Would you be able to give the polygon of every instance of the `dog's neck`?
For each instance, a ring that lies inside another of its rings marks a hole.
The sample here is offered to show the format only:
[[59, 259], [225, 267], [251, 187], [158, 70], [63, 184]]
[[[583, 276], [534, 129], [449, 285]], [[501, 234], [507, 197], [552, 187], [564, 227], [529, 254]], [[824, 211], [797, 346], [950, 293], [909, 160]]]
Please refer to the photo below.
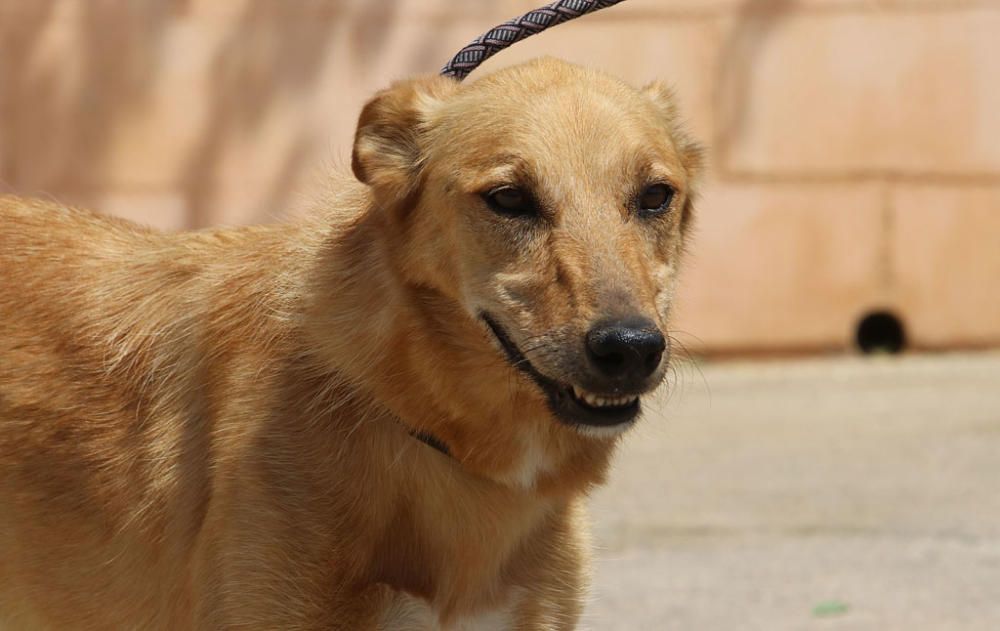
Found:
[[[399, 270], [401, 252], [386, 234], [385, 216], [370, 211], [348, 225], [333, 229], [320, 251], [308, 294], [317, 300], [307, 308], [307, 324], [313, 341], [321, 350], [324, 360], [395, 415], [411, 435], [422, 434], [447, 452], [465, 471], [544, 495], [573, 496], [602, 481], [614, 444], [580, 438], [551, 418], [540, 396], [527, 390], [534, 385], [518, 378], [491, 344], [487, 333], [454, 301], [433, 288], [410, 283]], [[482, 376], [469, 374], [481, 367]]]

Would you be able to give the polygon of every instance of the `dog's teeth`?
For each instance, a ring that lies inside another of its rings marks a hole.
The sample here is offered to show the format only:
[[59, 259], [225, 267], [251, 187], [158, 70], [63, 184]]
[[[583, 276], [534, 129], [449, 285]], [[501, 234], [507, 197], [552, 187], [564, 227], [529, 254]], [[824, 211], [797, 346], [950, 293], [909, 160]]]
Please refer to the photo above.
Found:
[[572, 385], [572, 392], [574, 397], [592, 407], [598, 408], [615, 407], [626, 407], [636, 402], [639, 397], [621, 396], [623, 397], [601, 397], [587, 392]]

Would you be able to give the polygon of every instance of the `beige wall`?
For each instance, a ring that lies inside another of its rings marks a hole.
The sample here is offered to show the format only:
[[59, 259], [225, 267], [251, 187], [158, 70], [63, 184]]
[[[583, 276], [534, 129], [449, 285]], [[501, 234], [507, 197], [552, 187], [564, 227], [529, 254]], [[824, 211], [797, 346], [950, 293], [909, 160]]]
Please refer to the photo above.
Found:
[[[718, 352], [818, 350], [848, 348], [857, 318], [870, 308], [889, 307], [904, 319], [912, 344], [923, 349], [1000, 345], [1000, 0], [629, 0], [622, 5], [546, 32], [490, 60], [488, 69], [545, 53], [606, 69], [636, 84], [659, 78], [674, 82], [693, 130], [710, 144], [711, 175], [700, 209], [699, 227], [680, 301], [679, 338], [692, 349]], [[0, 190], [41, 195], [93, 207], [168, 229], [273, 220], [309, 198], [310, 182], [347, 165], [354, 120], [366, 96], [396, 77], [437, 70], [457, 48], [492, 24], [536, 6], [536, 2], [471, 0], [0, 0]]]

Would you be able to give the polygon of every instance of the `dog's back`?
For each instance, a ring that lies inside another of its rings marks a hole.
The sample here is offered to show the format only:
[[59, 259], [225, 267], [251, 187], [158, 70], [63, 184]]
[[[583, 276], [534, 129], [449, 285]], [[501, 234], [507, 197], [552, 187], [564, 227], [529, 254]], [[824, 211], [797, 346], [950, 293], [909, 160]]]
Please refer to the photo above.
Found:
[[[267, 271], [277, 228], [180, 235], [165, 235], [118, 220], [42, 202], [3, 197], [0, 206], [0, 505], [0, 628], [45, 628], [60, 620], [75, 620], [80, 628], [185, 627], [190, 623], [171, 619], [172, 612], [188, 610], [190, 566], [209, 491], [210, 431], [190, 424], [209, 421], [213, 411], [196, 409], [212, 400], [205, 388], [225, 388], [219, 375], [209, 375], [208, 343], [217, 354], [254, 341], [240, 332], [265, 329], [251, 321], [280, 309]], [[30, 619], [27, 608], [46, 612], [47, 620]], [[232, 309], [238, 301], [255, 307]]]

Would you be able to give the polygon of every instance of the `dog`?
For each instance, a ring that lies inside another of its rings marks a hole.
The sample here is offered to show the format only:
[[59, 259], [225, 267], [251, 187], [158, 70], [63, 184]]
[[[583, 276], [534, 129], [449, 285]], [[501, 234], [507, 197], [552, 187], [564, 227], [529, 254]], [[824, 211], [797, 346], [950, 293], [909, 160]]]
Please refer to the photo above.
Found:
[[658, 82], [636, 90], [610, 75], [543, 58], [464, 83], [438, 76], [402, 81], [375, 95], [360, 113], [352, 155], [353, 178], [342, 176], [307, 218], [282, 224], [167, 234], [90, 212], [8, 195], [0, 205], [0, 629], [574, 629], [581, 611], [589, 571], [583, 496], [605, 478], [615, 446], [640, 415], [643, 400], [662, 382], [669, 361], [668, 321], [702, 160], [700, 147], [683, 130], [670, 91]]

